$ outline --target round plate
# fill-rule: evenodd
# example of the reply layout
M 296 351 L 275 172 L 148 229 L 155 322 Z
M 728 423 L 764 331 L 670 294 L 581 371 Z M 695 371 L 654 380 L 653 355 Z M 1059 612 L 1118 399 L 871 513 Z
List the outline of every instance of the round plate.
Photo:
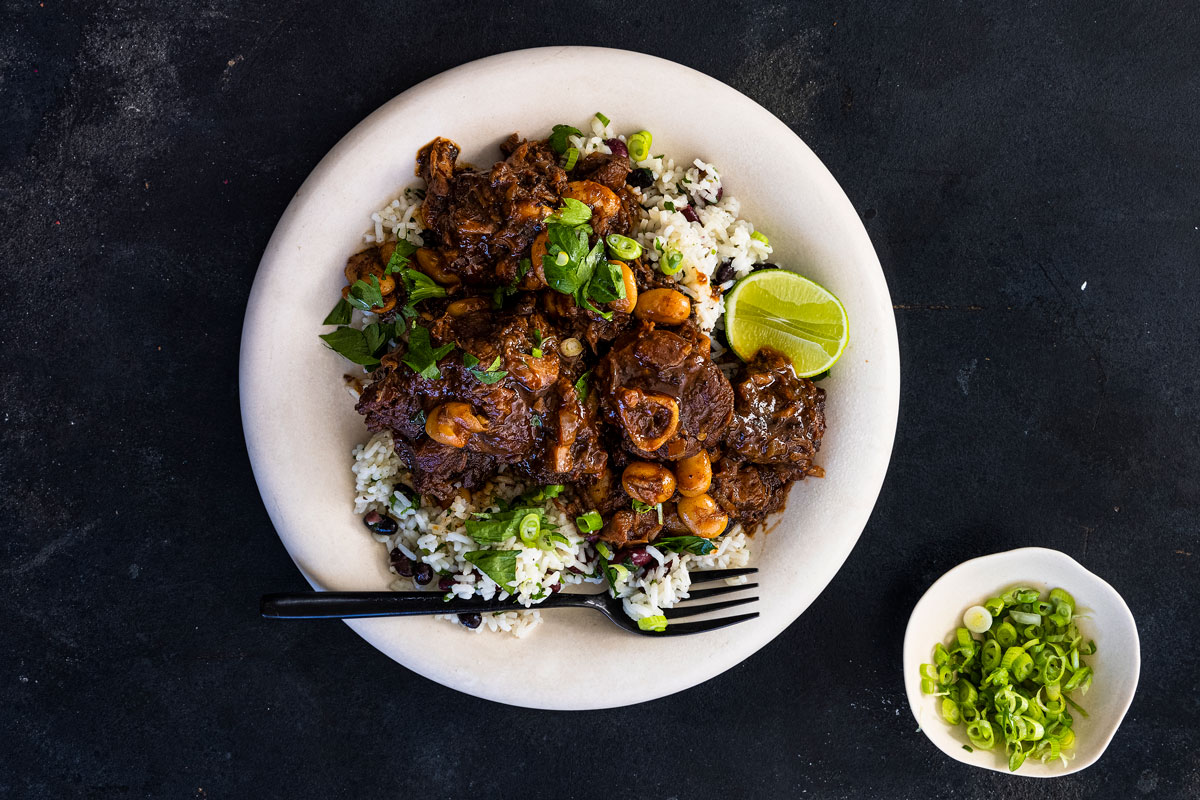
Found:
M 342 266 L 360 248 L 372 214 L 413 181 L 415 150 L 440 134 L 462 145 L 464 161 L 487 165 L 500 158 L 498 146 L 513 130 L 537 139 L 559 122 L 582 126 L 601 110 L 623 131 L 650 130 L 655 148 L 683 164 L 698 156 L 720 167 L 727 191 L 742 200 L 742 214 L 771 237 L 776 262 L 805 274 L 837 294 L 848 309 L 852 338 L 826 387 L 828 427 L 819 458 L 828 478 L 799 482 L 769 535 L 755 536 L 761 618 L 713 633 L 655 641 L 623 632 L 592 611 L 546 611 L 543 624 L 524 638 L 472 632 L 438 619 L 372 619 L 348 623 L 372 645 L 420 675 L 470 694 L 514 705 L 552 709 L 595 709 L 647 701 L 696 685 L 741 662 L 781 632 L 805 610 L 841 567 L 863 529 L 881 487 L 892 447 L 898 411 L 900 358 L 890 297 L 876 254 L 853 206 L 818 158 L 781 121 L 737 91 L 696 71 L 654 57 L 604 48 L 558 47 L 514 52 L 473 62 L 428 80 L 395 98 L 360 123 L 324 158 L 302 186 L 277 226 L 256 274 L 244 325 L 240 370 L 241 407 L 249 454 L 266 508 L 292 558 L 315 589 L 380 590 L 391 582 L 384 551 L 365 531 L 352 510 L 351 448 L 368 436 L 341 381 L 350 366 L 317 338 L 344 282 Z

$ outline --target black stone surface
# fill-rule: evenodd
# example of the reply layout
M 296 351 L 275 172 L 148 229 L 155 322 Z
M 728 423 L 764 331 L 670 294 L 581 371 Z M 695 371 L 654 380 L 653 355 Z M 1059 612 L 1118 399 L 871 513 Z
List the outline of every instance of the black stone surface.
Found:
M 1200 637 L 1196 637 L 1200 295 L 1200 21 L 1193 3 L 907 4 L 839 3 L 537 4 L 98 2 L 2 1 L 0 13 L 0 240 L 3 244 L 0 397 L 0 797 L 744 797 L 1200 797 Z M 241 317 L 258 258 L 291 195 L 325 152 L 369 111 L 428 76 L 487 54 L 557 42 L 641 49 L 698 68 L 749 94 L 792 126 L 827 164 L 862 214 L 892 287 L 904 366 L 900 426 L 890 473 L 872 520 L 848 563 L 807 614 L 757 655 L 706 685 L 644 706 L 589 714 L 541 713 L 481 702 L 407 673 L 338 624 L 266 625 L 255 616 L 259 593 L 305 587 L 270 526 L 252 479 L 240 429 L 236 380 Z M 1144 665 L 1138 697 L 1106 756 L 1087 772 L 1045 783 L 974 770 L 945 758 L 916 730 L 901 689 L 900 640 L 910 608 L 934 578 L 968 557 L 1034 543 L 1062 549 L 1114 584 L 1140 622 Z

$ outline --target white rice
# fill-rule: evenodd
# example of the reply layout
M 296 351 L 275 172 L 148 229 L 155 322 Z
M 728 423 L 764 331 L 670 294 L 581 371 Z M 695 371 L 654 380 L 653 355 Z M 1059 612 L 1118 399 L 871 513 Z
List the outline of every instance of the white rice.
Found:
M 773 250 L 769 244 L 751 236 L 755 231 L 753 224 L 739 217 L 740 204 L 734 196 L 719 193 L 723 182 L 717 167 L 698 158 L 688 165 L 679 165 L 652 147 L 650 157 L 636 163 L 636 167 L 649 169 L 654 178 L 654 185 L 638 191 L 644 214 L 636 225 L 636 236 L 648 259 L 657 264 L 666 249 L 682 254 L 681 269 L 674 277 L 686 293 L 692 297 L 700 326 L 705 332 L 712 331 L 723 311 L 721 293 L 769 257 Z M 570 144 L 580 150 L 581 157 L 594 152 L 612 153 L 603 140 L 616 138 L 625 141 L 626 136 L 613 134 L 611 122 L 606 126 L 597 118 L 592 118 L 590 137 L 569 136 Z M 735 278 L 714 290 L 710 279 L 725 260 L 731 260 Z M 691 223 L 680 210 L 690 206 L 700 221 Z
M 438 577 L 454 576 L 455 582 L 445 594 L 464 598 L 505 599 L 512 597 L 527 609 L 551 594 L 551 586 L 605 582 L 599 572 L 596 551 L 552 502 L 546 505 L 548 519 L 568 541 L 546 550 L 521 546 L 515 537 L 491 547 L 500 550 L 521 549 L 517 562 L 515 586 L 500 587 L 462 556 L 468 552 L 485 548 L 465 534 L 464 523 L 475 512 L 495 509 L 495 500 L 511 500 L 526 488 L 502 472 L 482 489 L 472 493 L 472 503 L 460 495 L 446 510 L 431 504 L 414 506 L 405 495 L 412 493 L 410 476 L 394 449 L 392 434 L 385 430 L 352 450 L 356 489 L 354 504 L 356 514 L 372 511 L 389 514 L 399 523 L 397 533 L 387 536 L 368 533 L 385 547 L 388 554 L 394 549 L 433 568 Z M 634 619 L 657 615 L 688 596 L 691 569 L 713 569 L 744 566 L 749 562 L 749 539 L 738 526 L 717 540 L 718 550 L 705 557 L 646 549 L 656 561 L 640 572 L 627 575 L 614 587 L 628 615 Z M 534 609 L 487 615 L 478 630 L 504 631 L 520 637 L 541 622 L 541 614 Z M 397 576 L 390 587 L 395 590 L 417 589 L 411 579 Z M 443 618 L 458 623 L 457 616 L 449 614 Z
M 465 534 L 464 523 L 473 513 L 494 509 L 496 500 L 511 500 L 527 488 L 502 472 L 468 501 L 460 496 L 445 510 L 436 505 L 412 506 L 401 486 L 413 495 L 410 475 L 395 452 L 391 433 L 384 431 L 354 448 L 355 514 L 377 511 L 390 514 L 400 526 L 393 536 L 372 535 L 390 552 L 394 549 L 433 568 L 437 576 L 455 576 L 447 596 L 514 599 L 527 609 L 486 615 L 480 628 L 523 636 L 542 621 L 540 612 L 530 608 L 550 594 L 552 586 L 606 582 L 597 569 L 597 553 L 553 502 L 547 503 L 547 516 L 568 542 L 555 544 L 551 550 L 521 547 L 514 586 L 501 587 L 462 557 L 467 552 L 484 548 Z M 723 312 L 722 294 L 733 282 L 711 287 L 711 277 L 724 260 L 730 260 L 736 281 L 772 254 L 768 244 L 752 237 L 754 225 L 739 217 L 740 203 L 727 193 L 719 197 L 721 178 L 716 166 L 698 159 L 684 166 L 653 153 L 635 166 L 651 170 L 654 185 L 638 191 L 643 212 L 634 232 L 650 261 L 657 262 L 666 249 L 682 254 L 682 269 L 673 277 L 692 299 L 701 328 L 711 332 Z M 750 560 L 749 538 L 737 525 L 719 539 L 717 551 L 705 557 L 647 548 L 654 561 L 641 570 L 621 576 L 613 590 L 633 620 L 657 615 L 689 596 L 690 570 L 744 567 Z M 411 186 L 371 216 L 372 228 L 363 238 L 369 245 L 403 239 L 423 245 L 418 214 L 424 192 Z M 611 153 L 604 139 L 627 139 L 593 117 L 590 136 L 571 136 L 568 141 L 584 156 L 594 152 Z M 415 588 L 412 580 L 397 575 L 390 588 L 403 591 Z M 692 223 L 678 210 L 690 205 L 700 220 Z M 518 548 L 516 538 L 494 546 L 498 551 Z M 457 615 L 447 614 L 442 618 L 458 623 Z M 714 340 L 714 357 L 722 350 Z M 732 584 L 746 582 L 741 578 L 727 581 Z

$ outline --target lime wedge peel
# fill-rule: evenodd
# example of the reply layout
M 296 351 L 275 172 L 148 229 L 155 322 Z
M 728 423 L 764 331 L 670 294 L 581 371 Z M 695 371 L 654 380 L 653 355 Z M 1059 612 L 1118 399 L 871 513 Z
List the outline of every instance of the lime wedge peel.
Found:
M 725 296 L 725 329 L 731 347 L 740 358 L 748 362 L 762 347 L 769 347 L 782 353 L 790 359 L 798 376 L 809 377 L 825 372 L 840 358 L 848 342 L 849 330 L 846 310 L 836 296 L 818 284 L 798 274 L 781 268 L 755 271 L 736 283 Z

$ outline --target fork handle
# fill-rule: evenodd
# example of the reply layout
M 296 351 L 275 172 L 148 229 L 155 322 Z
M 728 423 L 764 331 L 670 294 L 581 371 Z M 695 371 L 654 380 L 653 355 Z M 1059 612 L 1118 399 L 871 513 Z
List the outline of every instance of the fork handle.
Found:
M 267 594 L 260 599 L 260 614 L 269 619 L 336 619 L 468 613 L 488 613 L 526 609 L 522 606 L 509 600 L 484 600 L 480 598 L 445 600 L 443 593 L 423 591 L 408 592 L 375 591 L 371 592 L 316 592 Z M 537 608 L 583 605 L 572 598 L 583 598 L 579 595 L 556 594 L 537 604 Z

